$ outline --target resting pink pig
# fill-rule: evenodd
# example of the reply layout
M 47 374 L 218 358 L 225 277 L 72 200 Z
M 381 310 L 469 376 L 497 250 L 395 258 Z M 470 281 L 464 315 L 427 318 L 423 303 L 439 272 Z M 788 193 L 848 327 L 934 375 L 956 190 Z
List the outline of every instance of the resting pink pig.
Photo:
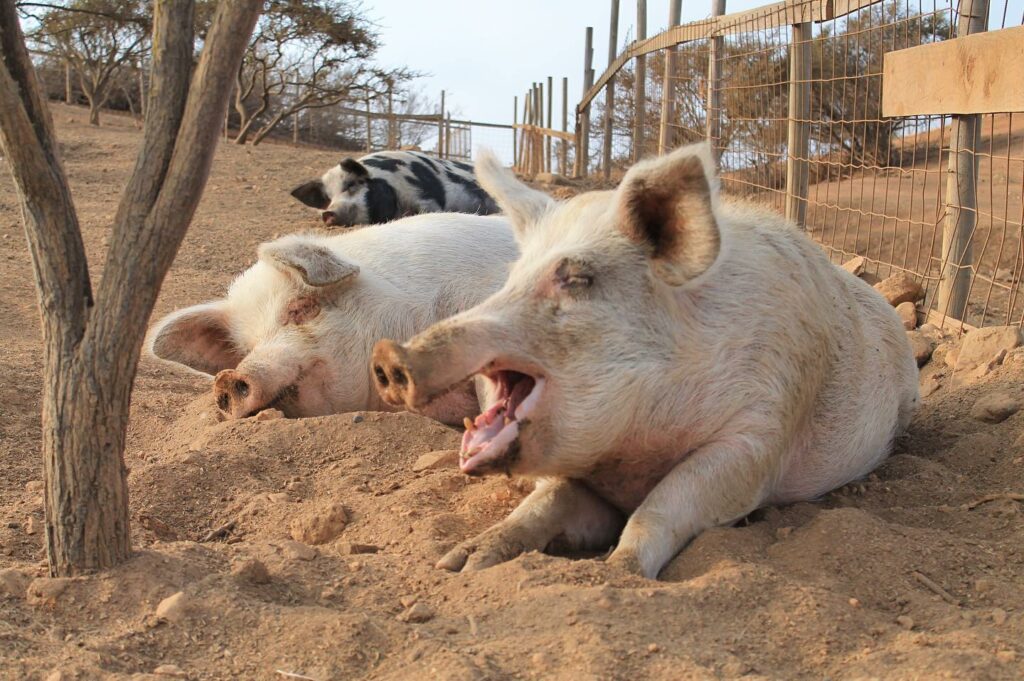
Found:
M 483 568 L 553 543 L 577 549 L 602 549 L 618 541 L 608 560 L 651 578 L 697 534 L 709 527 L 731 523 L 763 505 L 811 499 L 868 473 L 886 457 L 896 437 L 905 429 L 918 402 L 917 369 L 898 315 L 874 289 L 830 263 L 821 249 L 780 217 L 749 205 L 721 202 L 708 147 L 698 144 L 634 166 L 614 191 L 585 193 L 561 204 L 521 184 L 489 155 L 477 162 L 478 179 L 512 221 L 521 252 L 503 288 L 475 307 L 434 325 L 403 344 L 382 340 L 372 354 L 378 390 L 389 403 L 422 409 L 474 375 L 484 378 L 491 396 L 486 411 L 469 425 L 462 442 L 461 469 L 471 475 L 503 472 L 537 479 L 536 488 L 506 520 L 450 551 L 438 565 L 451 570 Z
M 156 324 L 150 335 L 150 349 L 155 356 L 216 377 L 212 386 L 218 406 L 225 418 L 243 418 L 273 407 L 295 417 L 385 408 L 373 387 L 368 361 L 374 341 L 384 336 L 406 338 L 441 319 L 477 304 L 500 287 L 517 252 L 509 222 L 503 217 L 433 213 L 330 236 L 292 235 L 259 246 L 259 260 L 232 283 L 226 298 L 178 310 Z M 461 423 L 464 416 L 480 413 L 472 382 L 422 412 L 448 423 Z

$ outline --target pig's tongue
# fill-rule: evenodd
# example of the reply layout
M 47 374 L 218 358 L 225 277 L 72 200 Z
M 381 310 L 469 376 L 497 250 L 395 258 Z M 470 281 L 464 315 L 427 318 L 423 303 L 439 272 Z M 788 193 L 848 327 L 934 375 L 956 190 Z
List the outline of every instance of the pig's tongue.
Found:
M 498 400 L 472 423 L 467 423 L 467 429 L 463 438 L 460 456 L 460 469 L 466 473 L 471 473 L 485 464 L 499 459 L 506 454 L 519 435 L 519 417 L 525 416 L 536 400 L 534 393 L 539 394 L 542 383 L 529 376 L 512 372 L 502 372 L 497 376 L 498 390 Z

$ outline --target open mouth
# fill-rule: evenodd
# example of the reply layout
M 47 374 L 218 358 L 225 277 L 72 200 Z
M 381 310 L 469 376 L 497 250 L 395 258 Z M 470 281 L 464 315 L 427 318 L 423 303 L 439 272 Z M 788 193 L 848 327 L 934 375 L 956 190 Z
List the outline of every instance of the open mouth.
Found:
M 463 473 L 478 474 L 503 462 L 508 464 L 518 451 L 520 426 L 526 424 L 543 391 L 545 379 L 510 370 L 501 370 L 484 376 L 497 388 L 497 400 L 473 421 L 466 417 L 465 423 L 466 431 L 463 437 L 460 454 L 460 467 Z

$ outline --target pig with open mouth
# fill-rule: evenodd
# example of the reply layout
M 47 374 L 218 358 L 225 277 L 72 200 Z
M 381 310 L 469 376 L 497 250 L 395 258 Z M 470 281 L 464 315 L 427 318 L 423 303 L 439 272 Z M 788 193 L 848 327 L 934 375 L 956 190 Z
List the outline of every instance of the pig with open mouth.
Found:
M 608 561 L 651 578 L 695 536 L 709 527 L 731 523 L 764 505 L 812 499 L 868 473 L 885 458 L 918 404 L 917 371 L 901 321 L 886 301 L 868 285 L 831 264 L 818 246 L 777 215 L 749 205 L 721 200 L 709 148 L 698 144 L 632 167 L 615 191 L 586 193 L 561 204 L 519 182 L 490 156 L 477 160 L 478 179 L 512 221 L 521 253 L 503 287 L 477 306 L 434 325 L 402 344 L 384 339 L 374 347 L 372 368 L 379 392 L 388 403 L 422 409 L 474 375 L 484 381 L 489 397 L 482 414 L 466 422 L 460 468 L 469 475 L 504 473 L 537 479 L 535 489 L 506 520 L 451 550 L 438 565 L 453 570 L 482 568 L 555 543 L 562 548 L 594 550 L 616 545 Z

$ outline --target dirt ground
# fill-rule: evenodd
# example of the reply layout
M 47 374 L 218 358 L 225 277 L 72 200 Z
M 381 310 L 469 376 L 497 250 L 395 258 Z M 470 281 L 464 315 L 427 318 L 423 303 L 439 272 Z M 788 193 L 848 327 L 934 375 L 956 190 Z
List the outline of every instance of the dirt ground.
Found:
M 64 582 L 37 578 L 45 576 L 39 451 L 40 342 L 30 264 L 10 179 L 4 171 L 0 187 L 0 572 L 0 677 L 7 679 L 108 679 L 184 677 L 195 679 L 487 679 L 511 678 L 620 679 L 1024 679 L 1024 527 L 1021 503 L 1005 493 L 1024 493 L 1024 411 L 992 426 L 969 416 L 976 399 L 997 389 L 1024 400 L 1024 355 L 1021 350 L 972 388 L 952 389 L 938 358 L 925 368 L 925 379 L 943 386 L 930 395 L 894 455 L 866 480 L 848 485 L 818 501 L 759 511 L 737 526 L 701 534 L 654 582 L 617 572 L 594 557 L 555 557 L 533 553 L 477 574 L 451 574 L 432 567 L 447 548 L 505 516 L 526 491 L 506 478 L 468 479 L 451 466 L 413 470 L 420 455 L 457 446 L 458 432 L 412 414 L 345 414 L 315 419 L 217 422 L 202 378 L 144 359 L 136 384 L 127 455 L 135 558 L 114 571 Z M 286 195 L 286 189 L 337 162 L 338 154 L 273 145 L 243 148 L 221 145 L 203 202 L 159 299 L 156 315 L 221 294 L 232 278 L 254 260 L 256 244 L 278 234 L 315 226 L 315 218 Z M 110 217 L 133 160 L 138 134 L 130 120 L 106 115 L 102 129 L 88 128 L 81 109 L 53 108 L 95 278 L 99 277 Z M 291 524 L 340 506 L 348 523 L 335 540 L 313 547 L 290 541 Z

